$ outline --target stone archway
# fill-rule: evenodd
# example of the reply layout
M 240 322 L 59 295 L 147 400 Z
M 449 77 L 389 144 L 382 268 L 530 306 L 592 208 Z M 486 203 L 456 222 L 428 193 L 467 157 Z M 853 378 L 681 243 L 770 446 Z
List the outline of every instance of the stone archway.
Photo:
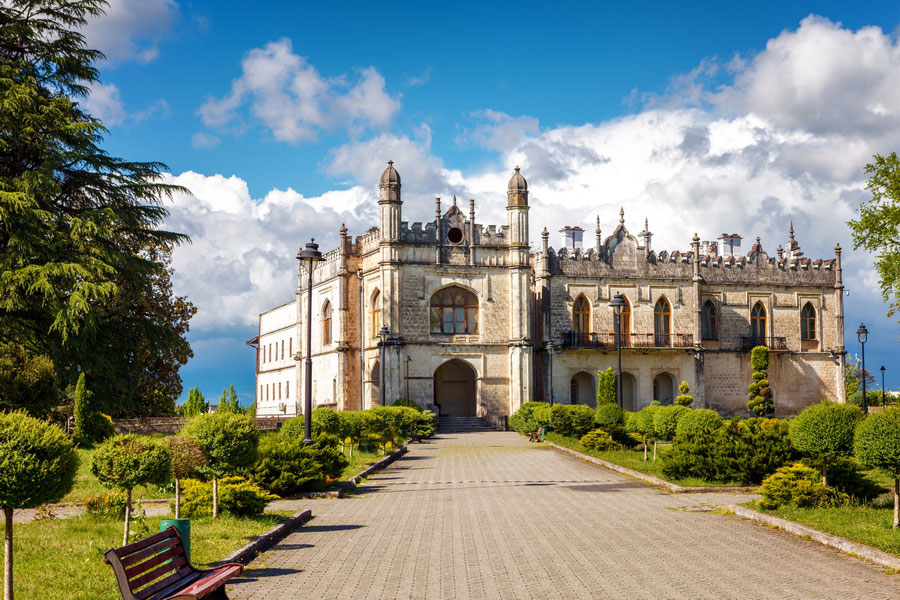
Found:
M 623 409 L 631 411 L 635 411 L 639 410 L 636 399 L 636 394 L 637 386 L 635 378 L 631 373 L 623 372 L 622 375 L 622 395 L 621 393 Z
M 570 404 L 574 404 L 586 405 L 592 408 L 596 408 L 597 402 L 597 391 L 594 379 L 591 375 L 583 371 L 574 374 L 570 382 Z
M 477 415 L 477 402 L 476 371 L 464 361 L 457 359 L 453 359 L 443 364 L 434 372 L 434 394 L 435 402 L 440 408 L 441 416 L 466 417 L 473 417 Z
M 669 372 L 662 372 L 657 374 L 653 381 L 653 400 L 659 402 L 664 405 L 671 405 L 674 399 L 676 386 L 674 377 Z

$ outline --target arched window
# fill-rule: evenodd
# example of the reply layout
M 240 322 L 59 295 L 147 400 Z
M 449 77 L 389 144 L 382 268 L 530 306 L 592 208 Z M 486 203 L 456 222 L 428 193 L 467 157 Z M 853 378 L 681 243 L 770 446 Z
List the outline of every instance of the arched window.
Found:
M 371 309 L 371 336 L 373 340 L 377 339 L 378 333 L 382 327 L 380 291 L 376 289 L 372 295 L 370 303 Z
M 714 304 L 709 299 L 703 304 L 701 320 L 702 340 L 718 340 L 718 319 L 717 310 Z
M 457 334 L 474 334 L 478 332 L 478 301 L 476 295 L 458 286 L 450 286 L 440 290 L 431 297 L 430 306 L 430 329 L 432 333 Z
M 655 346 L 669 346 L 671 342 L 670 336 L 671 332 L 671 308 L 669 302 L 665 297 L 661 297 L 657 302 L 654 309 L 654 322 Z
M 631 331 L 632 315 L 630 303 L 623 293 L 623 298 L 625 301 L 625 306 L 622 307 L 620 313 L 620 330 L 622 338 L 621 342 L 623 346 L 631 346 Z
M 801 339 L 804 341 L 813 341 L 817 339 L 816 328 L 816 311 L 810 302 L 807 302 L 803 307 L 801 311 Z
M 576 300 L 573 306 L 573 328 L 578 336 L 585 336 L 591 332 L 591 323 L 590 304 L 584 296 L 580 295 Z
M 767 321 L 766 310 L 762 303 L 758 301 L 753 305 L 751 312 L 751 337 L 755 339 L 754 344 L 759 345 L 765 345 L 765 341 L 767 330 Z
M 326 300 L 322 309 L 322 341 L 323 345 L 328 345 L 332 343 L 332 307 L 330 302 Z M 283 351 L 283 344 L 282 349 Z

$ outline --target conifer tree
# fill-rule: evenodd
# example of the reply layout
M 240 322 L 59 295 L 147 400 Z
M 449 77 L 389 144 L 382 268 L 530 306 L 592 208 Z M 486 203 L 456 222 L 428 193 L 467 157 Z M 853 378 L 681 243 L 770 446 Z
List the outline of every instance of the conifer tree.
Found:
M 78 378 L 74 394 L 74 427 L 73 436 L 76 441 L 83 441 L 86 437 L 86 421 L 88 409 L 87 402 L 87 392 L 85 388 L 85 375 L 83 371 Z

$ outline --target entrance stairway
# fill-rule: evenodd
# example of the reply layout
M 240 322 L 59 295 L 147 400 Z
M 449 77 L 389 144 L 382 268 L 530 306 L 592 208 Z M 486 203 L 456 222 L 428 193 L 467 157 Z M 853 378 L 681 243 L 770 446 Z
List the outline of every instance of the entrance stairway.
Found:
M 462 433 L 484 431 L 492 431 L 494 430 L 488 423 L 486 419 L 478 417 L 461 417 L 441 416 L 439 420 L 439 433 Z

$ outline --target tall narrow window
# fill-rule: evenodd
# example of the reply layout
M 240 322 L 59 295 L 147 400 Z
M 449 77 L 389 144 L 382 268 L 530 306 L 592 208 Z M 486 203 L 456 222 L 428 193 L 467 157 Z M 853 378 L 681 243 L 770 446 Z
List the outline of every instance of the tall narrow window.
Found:
M 326 299 L 322 312 L 322 341 L 323 345 L 328 345 L 332 343 L 332 308 L 330 302 Z
M 762 303 L 758 301 L 753 305 L 751 312 L 751 337 L 755 339 L 754 344 L 759 345 L 766 345 L 765 341 L 767 330 L 767 318 L 766 311 Z
M 702 311 L 701 322 L 702 340 L 718 340 L 718 319 L 717 310 L 714 304 L 709 299 L 703 304 Z
M 656 303 L 654 311 L 654 322 L 655 346 L 671 346 L 671 308 L 669 302 L 665 297 L 661 297 Z
M 284 360 L 285 356 L 284 352 L 285 352 L 284 340 L 282 340 L 281 343 L 281 360 Z
M 805 341 L 812 341 L 817 339 L 816 328 L 816 311 L 810 302 L 807 302 L 803 307 L 801 311 L 801 339 Z
M 278 384 L 278 399 L 281 400 L 282 398 L 282 384 L 280 381 Z
M 289 399 L 290 398 L 289 391 L 289 381 L 286 381 L 285 384 L 285 398 Z
M 632 314 L 630 303 L 627 298 L 623 295 L 626 304 L 621 308 L 620 317 L 620 330 L 622 337 L 621 342 L 623 346 L 631 346 L 631 340 Z
M 382 321 L 380 291 L 376 290 L 372 295 L 370 304 L 371 306 L 371 335 L 373 340 L 377 338 L 379 332 L 382 326 Z
M 478 301 L 476 295 L 458 286 L 451 286 L 440 290 L 431 297 L 430 308 L 430 329 L 432 333 L 469 334 L 474 334 L 478 332 Z
M 260 385 L 259 388 L 259 402 L 262 402 L 264 398 L 263 387 L 263 385 Z
M 590 304 L 584 296 L 580 295 L 576 300 L 573 306 L 573 328 L 579 337 L 583 338 L 590 334 L 591 325 Z
M 292 342 L 292 338 L 289 338 L 289 349 L 288 351 L 289 357 L 293 357 Z

